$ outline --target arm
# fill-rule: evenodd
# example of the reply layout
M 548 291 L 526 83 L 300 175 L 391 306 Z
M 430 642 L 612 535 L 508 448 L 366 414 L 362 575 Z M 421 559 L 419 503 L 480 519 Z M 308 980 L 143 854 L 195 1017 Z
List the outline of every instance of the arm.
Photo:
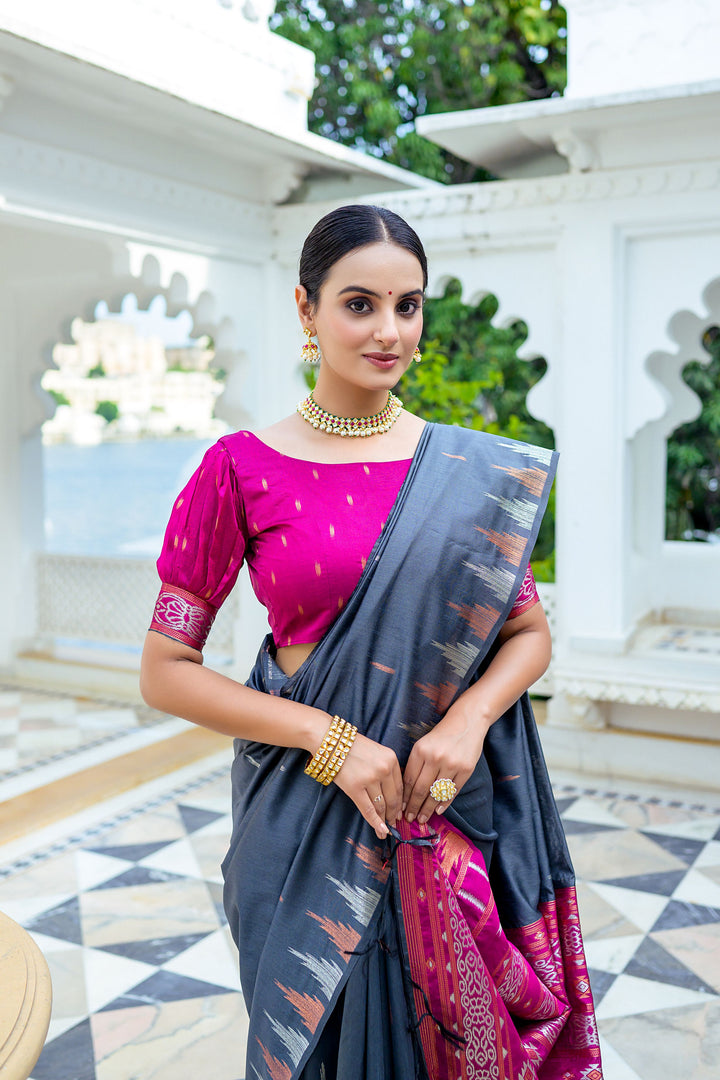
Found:
M 548 625 L 541 603 L 537 603 L 523 614 L 506 621 L 499 634 L 500 647 L 484 674 L 456 700 L 432 731 L 417 741 L 409 757 L 404 774 L 404 792 L 405 816 L 409 822 L 416 817 L 423 824 L 433 811 L 443 811 L 428 794 L 430 785 L 438 778 L 452 778 L 459 791 L 471 775 L 482 753 L 485 736 L 490 727 L 546 670 L 551 657 L 551 643 Z
M 143 698 L 151 706 L 226 735 L 275 745 L 305 749 L 312 755 L 318 748 L 332 719 L 326 712 L 308 705 L 257 691 L 202 666 L 202 652 L 151 630 L 147 635 L 143 652 L 140 685 Z M 382 793 L 385 803 L 385 817 L 393 823 L 400 814 L 402 779 L 395 753 L 358 734 L 354 744 L 334 782 L 350 797 L 381 840 L 388 834 L 387 827 L 377 811 L 376 794 Z

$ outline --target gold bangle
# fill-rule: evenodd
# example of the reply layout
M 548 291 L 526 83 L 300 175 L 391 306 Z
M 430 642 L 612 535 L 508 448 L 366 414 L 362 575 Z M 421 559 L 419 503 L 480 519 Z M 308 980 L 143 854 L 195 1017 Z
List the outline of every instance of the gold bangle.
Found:
M 309 776 L 315 779 L 324 771 L 328 762 L 333 755 L 345 727 L 345 721 L 340 717 L 336 715 L 329 726 L 318 749 L 309 761 L 304 771 Z
M 333 719 L 318 749 L 308 762 L 304 771 L 309 776 L 326 786 L 332 781 L 341 768 L 357 734 L 357 727 L 353 725 L 336 715 Z
M 339 716 L 335 716 L 328 729 L 318 749 L 308 763 L 304 771 L 308 775 L 315 779 L 322 772 L 334 751 L 344 726 L 344 722 Z
M 327 765 L 325 769 L 317 778 L 319 782 L 326 786 L 333 781 L 343 764 L 352 746 L 357 733 L 357 726 L 347 724 L 345 729 L 338 743 L 335 753 Z

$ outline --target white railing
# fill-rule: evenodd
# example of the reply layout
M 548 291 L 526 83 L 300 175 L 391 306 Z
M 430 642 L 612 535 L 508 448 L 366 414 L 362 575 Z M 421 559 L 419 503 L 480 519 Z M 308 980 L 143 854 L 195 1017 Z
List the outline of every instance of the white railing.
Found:
M 551 636 L 555 639 L 556 619 L 556 588 L 554 583 L 537 583 L 537 588 L 550 628 Z M 553 667 L 552 663 L 545 674 L 531 687 L 531 692 L 537 695 L 551 697 L 553 693 Z
M 42 553 L 36 558 L 36 639 L 53 650 L 59 645 L 84 650 L 100 645 L 106 649 L 138 653 L 142 646 L 159 588 L 159 581 L 154 560 L 142 558 L 106 558 Z M 219 611 L 208 640 L 207 652 L 226 661 L 234 658 L 234 625 L 240 599 L 235 591 Z M 552 632 L 555 625 L 555 585 L 539 584 L 538 589 Z M 533 687 L 533 693 L 552 696 L 552 667 Z
M 36 559 L 36 638 L 52 646 L 59 643 L 85 648 L 99 645 L 134 652 L 142 647 L 160 585 L 154 561 L 150 559 L 90 557 L 42 553 Z M 224 658 L 233 656 L 233 624 L 238 602 L 231 596 L 219 612 L 208 640 L 208 651 Z

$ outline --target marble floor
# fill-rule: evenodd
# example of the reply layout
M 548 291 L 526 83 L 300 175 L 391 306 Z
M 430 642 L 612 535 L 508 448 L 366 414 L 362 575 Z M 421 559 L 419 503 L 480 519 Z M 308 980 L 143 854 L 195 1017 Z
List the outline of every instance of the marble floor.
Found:
M 228 747 L 224 750 L 66 818 L 60 814 L 54 825 L 0 847 L 0 908 L 30 931 L 47 958 L 54 984 L 53 1015 L 46 1045 L 31 1077 L 40 1080 L 244 1080 L 245 1017 L 234 950 L 222 915 L 220 865 L 229 834 Z M 571 776 L 557 777 L 556 792 L 576 867 L 585 939 L 604 1051 L 605 1080 L 713 1080 L 720 1060 L 720 807 L 712 799 L 627 785 L 614 792 Z M 42 694 L 0 699 L 4 717 L 26 704 L 42 715 Z M 0 803 L 8 797 L 17 762 L 0 777 Z M 68 771 L 85 752 L 82 738 L 63 759 Z M 126 714 L 118 730 L 134 726 Z M 98 731 L 93 725 L 84 742 L 93 741 Z M 56 699 L 45 694 L 46 714 Z

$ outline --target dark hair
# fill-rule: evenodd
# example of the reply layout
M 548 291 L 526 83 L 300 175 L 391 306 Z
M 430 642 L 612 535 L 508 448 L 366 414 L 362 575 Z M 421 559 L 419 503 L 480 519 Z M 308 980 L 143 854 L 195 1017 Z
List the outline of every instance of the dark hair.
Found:
M 423 288 L 426 288 L 428 279 L 427 260 L 423 246 L 416 232 L 403 218 L 386 208 L 363 204 L 356 204 L 342 207 L 330 212 L 317 222 L 305 240 L 300 258 L 299 271 L 299 281 L 306 291 L 309 303 L 314 307 L 318 302 L 320 290 L 335 263 L 350 252 L 369 244 L 379 242 L 389 242 L 404 248 L 418 259 L 423 273 Z

